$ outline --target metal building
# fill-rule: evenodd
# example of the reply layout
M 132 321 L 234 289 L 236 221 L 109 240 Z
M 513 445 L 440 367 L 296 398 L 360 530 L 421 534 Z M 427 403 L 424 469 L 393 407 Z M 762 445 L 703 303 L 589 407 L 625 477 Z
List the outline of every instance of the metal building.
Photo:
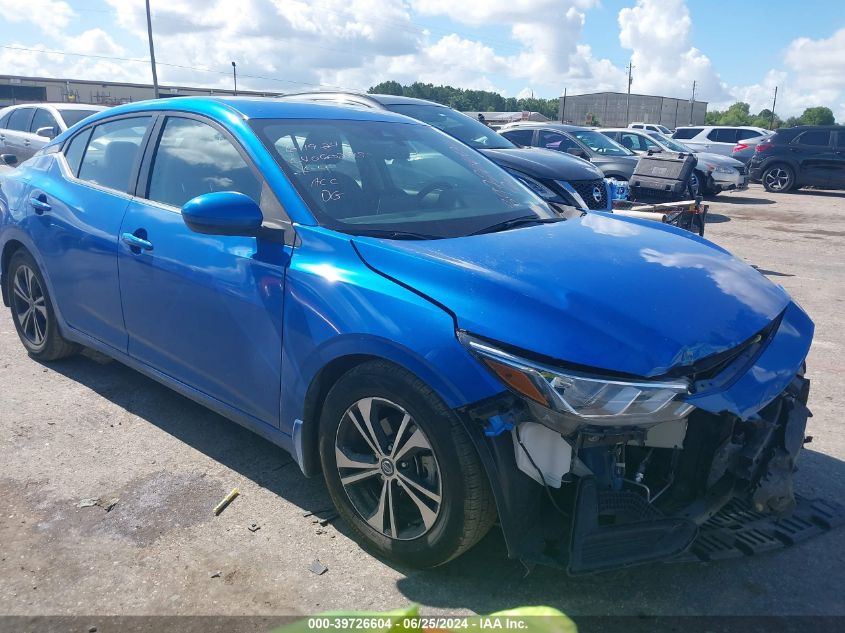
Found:
M 704 124 L 708 102 L 696 101 L 692 104 L 690 100 L 667 97 L 611 92 L 603 92 L 577 95 L 560 96 L 559 121 L 583 125 L 598 125 L 610 127 L 625 127 L 631 122 L 657 123 L 673 129 L 679 126 Z
M 0 75 L 0 107 L 21 103 L 36 102 L 60 102 L 83 103 L 109 106 L 155 98 L 153 85 L 52 78 Z M 160 85 L 160 97 L 214 95 L 234 95 L 232 90 Z M 238 90 L 237 95 L 260 96 L 277 96 L 282 93 Z

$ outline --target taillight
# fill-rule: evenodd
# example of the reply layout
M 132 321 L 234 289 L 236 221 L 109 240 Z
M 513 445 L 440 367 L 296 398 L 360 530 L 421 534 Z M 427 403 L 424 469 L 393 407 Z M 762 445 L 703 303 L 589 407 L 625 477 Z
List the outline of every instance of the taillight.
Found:
M 747 144 L 737 143 L 735 147 L 731 150 L 735 153 L 741 151 L 745 149 L 747 149 L 748 145 Z
M 755 149 L 756 152 L 762 152 L 767 150 L 774 146 L 773 145 L 772 143 L 758 143 Z

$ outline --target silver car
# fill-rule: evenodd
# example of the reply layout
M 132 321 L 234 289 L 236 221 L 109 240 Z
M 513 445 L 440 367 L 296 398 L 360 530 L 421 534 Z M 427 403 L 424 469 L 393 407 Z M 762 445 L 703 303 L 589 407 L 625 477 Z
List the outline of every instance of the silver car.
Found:
M 603 128 L 598 130 L 621 145 L 638 154 L 644 154 L 649 151 L 656 152 L 694 153 L 698 161 L 692 188 L 698 189 L 702 195 L 711 196 L 727 190 L 742 190 L 747 188 L 747 168 L 742 162 L 717 154 L 706 152 L 700 152 L 667 136 L 654 132 L 648 132 L 627 128 Z
M 11 106 L 0 111 L 0 154 L 4 155 L 4 163 L 8 165 L 16 165 L 31 157 L 54 137 L 94 113 L 106 109 L 95 105 L 62 103 L 52 104 L 42 103 Z
M 719 154 L 730 157 L 737 143 L 746 139 L 772 133 L 764 128 L 749 126 L 679 126 L 672 135 L 672 138 L 683 143 L 694 150 Z

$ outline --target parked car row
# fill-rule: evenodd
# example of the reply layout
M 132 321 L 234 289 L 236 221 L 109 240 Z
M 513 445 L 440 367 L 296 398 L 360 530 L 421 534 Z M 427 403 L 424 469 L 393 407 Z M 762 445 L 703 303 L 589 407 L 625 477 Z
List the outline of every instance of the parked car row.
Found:
M 429 567 L 445 563 L 471 548 L 498 520 L 510 557 L 566 566 L 576 574 L 676 557 L 684 551 L 708 561 L 770 548 L 781 541 L 750 539 L 739 551 L 734 536 L 697 539 L 704 527 L 752 520 L 755 536 L 778 517 L 796 511 L 809 526 L 826 524 L 792 490 L 792 473 L 809 415 L 803 365 L 813 337 L 813 322 L 783 289 L 723 249 L 674 227 L 583 210 L 563 212 L 531 180 L 547 188 L 561 178 L 545 175 L 555 160 L 571 179 L 604 183 L 592 161 L 624 178 L 638 161 L 636 155 L 598 131 L 555 124 L 528 124 L 496 135 L 440 106 L 373 95 L 365 106 L 344 94 L 325 100 L 303 95 L 281 99 L 187 98 L 140 102 L 97 113 L 50 140 L 34 157 L 0 176 L 0 286 L 21 343 L 34 359 L 49 363 L 89 347 L 111 356 L 254 431 L 289 452 L 305 475 L 321 475 L 351 535 L 369 551 L 405 565 Z M 748 501 L 757 511 L 721 515 L 735 497 Z
M 0 110 L 0 153 L 14 156 L 17 162 L 22 162 L 32 156 L 53 138 L 87 117 L 106 108 L 101 106 L 77 104 L 41 104 L 13 106 Z

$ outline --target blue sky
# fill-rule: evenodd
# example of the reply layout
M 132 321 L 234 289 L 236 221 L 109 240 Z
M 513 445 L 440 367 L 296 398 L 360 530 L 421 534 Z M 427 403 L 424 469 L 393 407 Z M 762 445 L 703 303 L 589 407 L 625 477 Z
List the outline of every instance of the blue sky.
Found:
M 625 66 L 634 58 L 634 91 L 687 97 L 693 80 L 697 81 L 697 95 L 719 108 L 738 99 L 750 101 L 753 111 L 769 105 L 775 84 L 779 87 L 779 110 L 788 115 L 813 105 L 828 105 L 845 120 L 845 10 L 839 0 L 747 2 L 733 0 L 489 0 L 464 4 L 447 0 L 152 0 L 160 80 L 179 85 L 229 85 L 232 60 L 237 60 L 242 87 L 283 91 L 322 85 L 364 89 L 384 79 L 413 80 L 495 90 L 511 95 L 559 96 L 565 87 L 570 93 L 625 89 Z M 145 60 L 148 54 L 142 0 L 29 0 L 25 3 L 1 0 L 0 15 L 0 73 L 150 82 L 149 64 L 114 58 Z

